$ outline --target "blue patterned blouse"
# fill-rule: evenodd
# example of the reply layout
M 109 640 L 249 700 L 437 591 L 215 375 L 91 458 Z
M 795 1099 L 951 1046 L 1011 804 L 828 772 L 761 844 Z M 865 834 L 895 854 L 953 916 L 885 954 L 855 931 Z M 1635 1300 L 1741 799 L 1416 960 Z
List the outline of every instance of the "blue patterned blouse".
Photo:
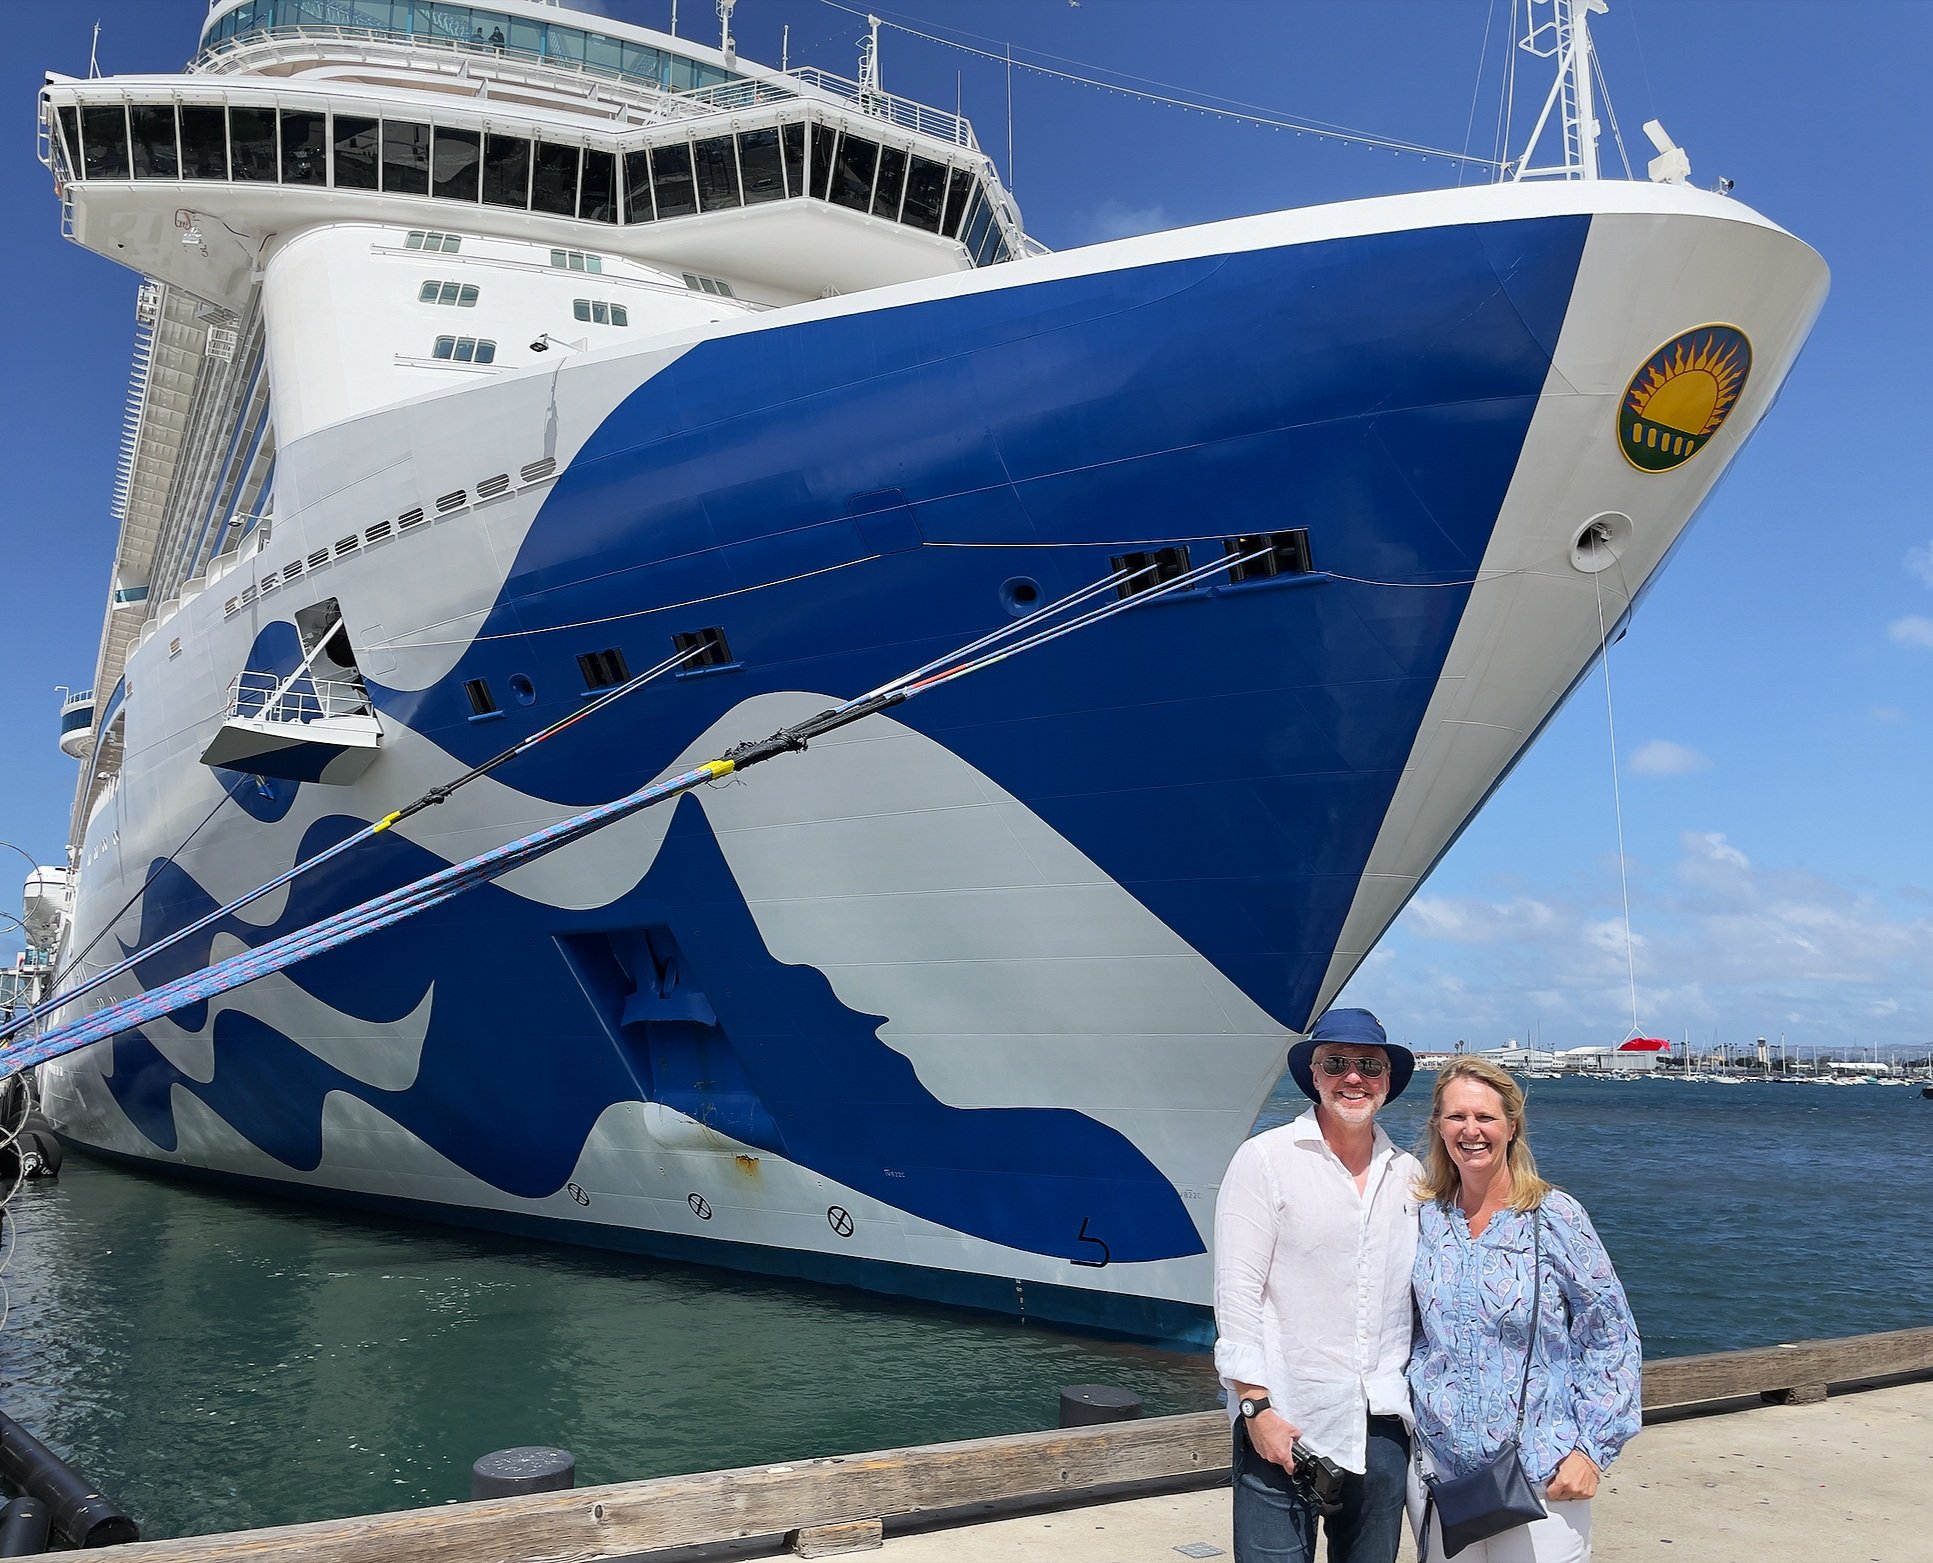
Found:
M 1547 1481 L 1570 1450 L 1581 1449 L 1603 1470 L 1640 1426 L 1641 1352 L 1635 1321 L 1607 1253 L 1580 1203 L 1559 1189 L 1551 1191 L 1537 1214 L 1506 1210 L 1493 1217 L 1480 1237 L 1472 1238 L 1466 1218 L 1453 1203 L 1431 1201 L 1423 1204 L 1412 1284 L 1419 1319 L 1407 1372 L 1418 1435 L 1437 1475 L 1465 1475 L 1493 1459 L 1514 1431 L 1532 1297 L 1533 1221 L 1542 1218 L 1542 1289 L 1538 1335 L 1521 1446 L 1524 1467 L 1534 1479 Z

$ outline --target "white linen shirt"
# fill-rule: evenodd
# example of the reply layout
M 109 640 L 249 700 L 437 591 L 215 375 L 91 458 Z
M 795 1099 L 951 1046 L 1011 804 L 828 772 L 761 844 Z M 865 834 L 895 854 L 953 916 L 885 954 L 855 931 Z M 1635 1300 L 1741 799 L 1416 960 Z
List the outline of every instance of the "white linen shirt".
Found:
M 1411 1283 L 1418 1228 L 1417 1159 L 1396 1147 L 1379 1126 L 1363 1190 L 1324 1139 L 1313 1106 L 1295 1121 L 1246 1140 L 1232 1159 L 1217 1200 L 1215 1231 L 1216 1366 L 1226 1387 L 1237 1381 L 1266 1388 L 1273 1407 L 1299 1428 L 1306 1446 L 1356 1474 L 1366 1471 L 1367 1416 L 1390 1415 L 1412 1420 L 1404 1372 L 1411 1345 Z M 1231 1388 L 1229 1415 L 1240 1414 Z

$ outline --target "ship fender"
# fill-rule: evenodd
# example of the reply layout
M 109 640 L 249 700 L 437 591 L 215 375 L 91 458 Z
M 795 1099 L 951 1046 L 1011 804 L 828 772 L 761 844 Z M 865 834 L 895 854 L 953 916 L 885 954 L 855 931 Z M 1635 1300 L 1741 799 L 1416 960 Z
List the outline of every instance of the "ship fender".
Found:
M 45 1505 L 55 1530 L 77 1549 L 135 1542 L 140 1539 L 138 1526 L 123 1510 L 95 1489 L 66 1462 L 15 1421 L 0 1412 L 0 1477 L 27 1497 Z

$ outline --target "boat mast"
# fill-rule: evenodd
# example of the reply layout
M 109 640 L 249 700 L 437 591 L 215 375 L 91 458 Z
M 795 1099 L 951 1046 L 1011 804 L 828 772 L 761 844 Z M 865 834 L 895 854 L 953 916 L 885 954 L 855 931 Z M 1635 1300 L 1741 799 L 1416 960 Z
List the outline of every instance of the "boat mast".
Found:
M 1558 60 L 1556 77 L 1523 150 L 1513 164 L 1512 181 L 1541 177 L 1596 180 L 1599 176 L 1594 95 L 1594 64 L 1587 16 L 1608 12 L 1608 0 L 1528 0 L 1527 31 L 1517 46 L 1537 58 Z M 1532 161 L 1555 111 L 1561 134 L 1560 161 L 1536 167 Z

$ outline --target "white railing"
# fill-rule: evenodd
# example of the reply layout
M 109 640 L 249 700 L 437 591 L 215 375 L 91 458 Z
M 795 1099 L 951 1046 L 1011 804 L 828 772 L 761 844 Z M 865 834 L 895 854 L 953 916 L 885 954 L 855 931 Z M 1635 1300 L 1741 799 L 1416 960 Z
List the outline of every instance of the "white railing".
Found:
M 367 690 L 359 681 L 326 680 L 303 674 L 284 689 L 282 676 L 267 672 L 243 671 L 231 682 L 226 717 L 292 724 L 305 724 L 324 717 L 372 715 Z
M 978 145 L 969 122 L 960 116 L 870 88 L 814 67 L 800 67 L 787 73 L 804 84 L 854 105 L 863 113 L 899 127 L 977 151 Z M 687 93 L 686 98 L 695 98 L 698 93 Z
M 125 524 L 131 498 L 146 410 L 158 329 L 158 325 L 147 326 L 137 322 L 120 448 L 116 465 L 111 512 L 117 523 Z

